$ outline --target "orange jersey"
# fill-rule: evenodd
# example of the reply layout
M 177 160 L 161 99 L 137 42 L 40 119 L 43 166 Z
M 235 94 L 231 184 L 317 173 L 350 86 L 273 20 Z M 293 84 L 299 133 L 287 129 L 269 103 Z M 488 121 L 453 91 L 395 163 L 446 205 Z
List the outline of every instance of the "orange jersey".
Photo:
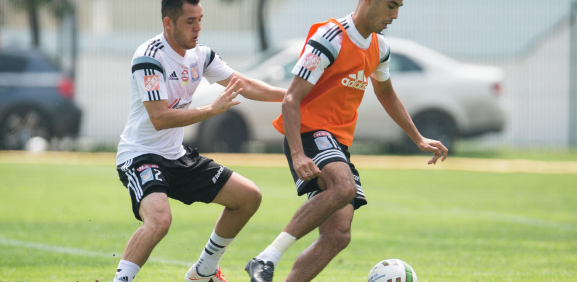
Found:
M 337 25 L 343 33 L 343 39 L 340 51 L 333 64 L 327 68 L 310 92 L 303 100 L 300 105 L 301 117 L 301 133 L 317 130 L 325 130 L 331 132 L 339 142 L 346 146 L 352 146 L 354 132 L 357 120 L 357 110 L 361 102 L 368 83 L 368 77 L 377 67 L 380 61 L 379 45 L 377 35 L 373 33 L 370 48 L 363 50 L 351 41 L 342 25 L 334 19 L 328 20 Z M 285 134 L 282 114 L 273 121 L 273 125 L 280 133 Z M 318 28 L 328 22 L 322 22 L 311 26 L 306 42 L 314 35 Z

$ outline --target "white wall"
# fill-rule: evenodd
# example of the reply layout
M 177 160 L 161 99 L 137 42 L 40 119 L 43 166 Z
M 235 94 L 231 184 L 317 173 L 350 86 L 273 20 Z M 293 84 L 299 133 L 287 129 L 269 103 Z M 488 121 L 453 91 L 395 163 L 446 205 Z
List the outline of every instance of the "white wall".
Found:
M 569 49 L 569 25 L 567 24 L 556 30 L 537 45 L 527 54 L 509 62 L 500 64 L 505 71 L 507 77 L 504 86 L 504 93 L 509 105 L 509 117 L 506 130 L 501 137 L 503 142 L 513 145 L 543 145 L 564 146 L 568 145 L 569 115 L 569 60 L 570 56 Z
M 406 0 L 399 19 L 384 34 L 411 39 L 463 61 L 501 66 L 505 70 L 504 97 L 509 106 L 509 119 L 504 133 L 480 139 L 485 143 L 511 145 L 542 145 L 565 146 L 568 142 L 569 40 L 568 23 L 552 28 L 566 13 L 568 0 L 557 0 L 543 9 L 541 0 L 512 0 L 505 3 L 495 0 L 481 1 L 488 5 L 503 3 L 490 9 L 480 8 L 478 1 L 446 0 Z M 158 0 L 77 0 L 83 5 L 79 10 L 81 31 L 77 81 L 77 100 L 84 110 L 82 136 L 101 142 L 116 143 L 128 116 L 130 62 L 136 47 L 161 31 Z M 254 27 L 254 0 L 243 1 L 235 6 L 224 6 L 218 1 L 204 0 L 205 18 L 201 41 L 221 54 L 230 65 L 238 68 L 247 57 L 256 52 L 258 44 Z M 332 17 L 343 17 L 354 10 L 358 0 L 270 0 L 268 19 L 270 42 L 281 48 L 283 40 L 305 36 L 311 24 Z M 7 44 L 29 41 L 25 21 L 8 15 L 2 28 L 2 40 Z M 43 43 L 49 50 L 56 49 L 58 38 L 53 30 L 44 34 Z M 111 12 L 99 22 L 90 3 Z M 133 15 L 122 12 L 131 9 L 135 10 Z M 6 5 L 6 0 L 0 0 L 0 4 Z

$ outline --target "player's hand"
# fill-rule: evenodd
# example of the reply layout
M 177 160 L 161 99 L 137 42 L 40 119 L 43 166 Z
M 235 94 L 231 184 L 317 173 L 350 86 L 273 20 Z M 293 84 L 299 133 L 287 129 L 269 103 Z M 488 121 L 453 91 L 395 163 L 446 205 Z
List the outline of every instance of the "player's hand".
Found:
M 448 150 L 440 141 L 430 139 L 426 138 L 423 138 L 423 141 L 419 144 L 417 144 L 420 150 L 427 152 L 433 152 L 434 154 L 433 158 L 427 162 L 429 163 L 427 164 L 436 164 L 437 161 L 441 156 L 443 161 L 447 158 Z
M 226 111 L 231 107 L 237 105 L 241 103 L 240 101 L 234 101 L 238 94 L 244 90 L 240 86 L 240 79 L 233 77 L 230 81 L 225 89 L 215 100 L 211 105 L 214 112 L 218 114 L 222 113 Z
M 293 157 L 293 167 L 299 178 L 304 181 L 310 180 L 317 177 L 321 176 L 321 172 L 315 164 L 312 159 L 309 158 L 303 154 Z

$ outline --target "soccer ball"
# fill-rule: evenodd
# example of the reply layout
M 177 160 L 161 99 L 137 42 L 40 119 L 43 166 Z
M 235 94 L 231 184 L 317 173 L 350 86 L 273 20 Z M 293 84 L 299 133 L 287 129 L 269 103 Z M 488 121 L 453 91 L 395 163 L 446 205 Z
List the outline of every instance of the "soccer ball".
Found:
M 388 259 L 380 262 L 373 267 L 369 274 L 368 282 L 418 282 L 416 273 L 410 265 L 403 261 L 398 259 Z

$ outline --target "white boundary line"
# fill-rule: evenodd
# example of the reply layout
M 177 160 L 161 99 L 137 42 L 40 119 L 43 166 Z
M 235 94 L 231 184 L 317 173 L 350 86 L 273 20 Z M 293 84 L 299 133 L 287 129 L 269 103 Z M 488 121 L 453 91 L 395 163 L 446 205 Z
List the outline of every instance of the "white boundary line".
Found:
M 0 237 L 0 245 L 15 247 L 21 247 L 51 252 L 89 257 L 110 258 L 118 260 L 122 257 L 122 253 L 117 254 L 113 253 L 98 252 L 80 249 L 55 246 L 46 244 L 36 243 L 17 240 L 2 238 L 4 237 Z M 182 261 L 151 257 L 147 260 L 151 262 L 176 265 L 185 266 L 190 266 L 193 264 L 188 262 Z
M 574 224 L 545 220 L 529 217 L 486 211 L 474 211 L 462 209 L 452 210 L 457 211 L 462 214 L 466 214 L 470 216 L 488 219 L 493 221 L 508 222 L 522 225 L 561 230 L 575 231 L 577 228 Z M 26 248 L 59 253 L 82 256 L 88 257 L 111 258 L 119 260 L 123 254 L 119 253 L 118 256 L 114 253 L 98 252 L 80 249 L 55 246 L 45 244 L 9 239 L 0 237 L 0 245 L 22 247 Z M 151 257 L 147 261 L 158 263 L 184 266 L 188 267 L 193 263 L 182 261 Z
M 460 208 L 446 209 L 411 209 L 399 204 L 393 204 L 389 202 L 374 200 L 370 200 L 371 205 L 367 205 L 367 208 L 378 209 L 382 210 L 383 206 L 400 213 L 418 213 L 437 214 L 441 216 L 449 215 L 450 216 L 461 215 L 473 218 L 488 220 L 496 222 L 503 222 L 526 226 L 538 227 L 543 228 L 559 230 L 577 231 L 577 225 L 572 223 L 549 220 L 542 219 L 519 215 L 489 211 L 464 209 Z
M 488 211 L 474 211 L 468 210 L 458 209 L 455 211 L 466 213 L 471 216 L 475 216 L 493 221 L 514 223 L 522 225 L 530 226 L 553 229 L 574 231 L 577 230 L 576 226 L 574 224 L 554 221 L 546 220 L 524 216 L 508 214 L 501 213 Z

